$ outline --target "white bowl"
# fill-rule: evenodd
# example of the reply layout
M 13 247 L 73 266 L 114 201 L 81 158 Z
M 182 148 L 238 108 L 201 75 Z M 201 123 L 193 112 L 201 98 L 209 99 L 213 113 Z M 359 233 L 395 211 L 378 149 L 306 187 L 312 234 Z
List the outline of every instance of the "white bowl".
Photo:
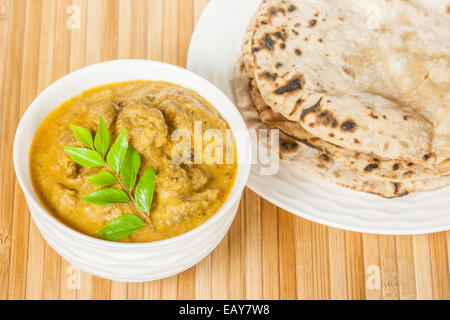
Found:
M 17 129 L 14 145 L 14 164 L 18 180 L 23 190 L 32 218 L 43 236 L 52 248 L 73 265 L 99 277 L 120 281 L 133 282 L 149 281 L 168 277 L 183 271 L 198 263 L 216 247 L 226 234 L 235 216 L 243 190 L 249 175 L 251 154 L 250 139 L 244 122 L 234 104 L 218 89 L 208 81 L 193 73 L 181 68 L 163 63 L 144 60 L 116 60 L 89 66 L 74 72 L 55 82 L 38 96 L 25 113 Z M 229 124 L 235 136 L 239 167 L 235 184 L 226 203 L 215 215 L 202 225 L 182 235 L 161 241 L 145 243 L 124 243 L 104 241 L 82 234 L 68 227 L 56 219 L 41 203 L 32 186 L 29 168 L 29 151 L 34 136 L 37 129 L 50 112 L 67 100 L 87 89 L 108 83 L 127 81 L 132 80 L 147 80 L 168 81 L 196 91 L 212 104 Z

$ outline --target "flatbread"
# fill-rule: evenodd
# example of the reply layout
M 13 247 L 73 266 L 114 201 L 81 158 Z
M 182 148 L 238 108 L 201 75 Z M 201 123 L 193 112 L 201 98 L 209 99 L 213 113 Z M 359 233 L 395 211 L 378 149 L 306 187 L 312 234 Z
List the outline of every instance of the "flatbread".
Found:
M 431 178 L 438 177 L 441 175 L 437 171 L 415 163 L 407 161 L 394 159 L 385 159 L 372 154 L 364 153 L 343 148 L 323 140 L 314 136 L 304 129 L 298 122 L 290 121 L 279 114 L 275 113 L 270 107 L 265 104 L 259 93 L 253 80 L 250 84 L 250 91 L 253 102 L 259 113 L 262 122 L 272 127 L 277 128 L 298 141 L 340 160 L 346 166 L 360 175 L 373 178 L 384 179 L 397 182 L 404 181 L 422 180 L 426 178 Z
M 437 2 L 429 3 L 425 0 L 418 1 L 334 0 L 264 0 L 255 16 L 249 52 L 244 52 L 244 60 L 250 59 L 257 87 L 264 101 L 274 111 L 289 120 L 297 122 L 311 135 L 349 150 L 371 154 L 388 159 L 400 159 L 434 168 L 443 172 L 439 165 L 447 163 L 450 158 L 450 24 L 449 16 Z
M 330 182 L 358 191 L 375 194 L 389 198 L 404 196 L 412 192 L 429 190 L 441 187 L 450 184 L 450 177 L 448 176 L 438 178 L 412 181 L 403 183 L 391 182 L 385 180 L 365 178 L 360 176 L 337 160 L 325 153 L 301 143 L 281 132 L 279 144 L 280 148 L 280 158 L 293 164 L 305 171 L 320 177 L 324 180 Z M 243 66 L 242 60 L 239 60 L 235 68 L 235 74 L 233 83 L 238 107 L 249 129 L 267 129 L 268 127 L 260 120 L 260 116 L 256 108 L 253 103 L 250 93 L 249 81 Z
M 251 53 L 251 41 L 255 23 L 257 16 L 256 12 L 250 23 L 245 34 L 243 44 L 243 60 L 245 71 L 250 80 L 250 92 L 254 103 L 259 112 L 262 121 L 271 126 L 280 129 L 286 134 L 303 143 L 318 150 L 341 160 L 345 165 L 361 175 L 374 178 L 380 178 L 396 182 L 403 181 L 421 180 L 427 178 L 439 177 L 440 172 L 413 162 L 394 159 L 387 159 L 377 156 L 372 153 L 364 153 L 343 148 L 314 136 L 303 128 L 301 124 L 297 122 L 288 120 L 281 115 L 272 111 L 265 103 L 260 94 L 254 79 L 254 62 Z

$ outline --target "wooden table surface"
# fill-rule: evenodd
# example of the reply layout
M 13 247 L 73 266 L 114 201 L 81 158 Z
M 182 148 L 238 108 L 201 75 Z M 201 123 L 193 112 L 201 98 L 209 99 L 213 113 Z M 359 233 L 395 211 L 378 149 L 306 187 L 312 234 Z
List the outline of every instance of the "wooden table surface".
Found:
M 38 94 L 55 80 L 81 67 L 102 61 L 121 58 L 136 58 L 158 60 L 185 66 L 187 52 L 192 30 L 208 0 L 0 0 L 0 290 L 0 299 L 244 299 L 450 299 L 449 265 L 450 251 L 450 231 L 427 235 L 411 236 L 382 236 L 343 231 L 314 223 L 295 216 L 262 199 L 246 189 L 237 216 L 227 236 L 211 254 L 196 266 L 181 274 L 163 280 L 138 284 L 113 282 L 92 276 L 76 269 L 54 252 L 45 242 L 32 222 L 21 190 L 15 176 L 12 160 L 12 145 L 17 124 L 27 107 Z

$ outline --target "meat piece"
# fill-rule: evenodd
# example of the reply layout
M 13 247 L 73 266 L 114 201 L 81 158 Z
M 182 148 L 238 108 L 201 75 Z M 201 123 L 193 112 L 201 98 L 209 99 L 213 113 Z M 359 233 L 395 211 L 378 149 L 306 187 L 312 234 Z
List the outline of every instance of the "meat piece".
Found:
M 113 90 L 107 89 L 108 90 L 103 90 L 96 92 L 95 99 L 97 101 L 102 100 L 115 101 L 117 97 L 115 92 Z
M 188 167 L 188 170 L 187 168 L 189 174 L 190 180 L 193 190 L 197 192 L 204 188 L 207 184 L 209 180 L 209 175 L 206 171 L 201 168 L 197 167 Z
M 79 174 L 79 166 L 73 161 L 69 157 L 64 150 L 64 146 L 80 147 L 80 148 L 85 146 L 76 139 L 72 131 L 70 130 L 65 130 L 58 135 L 58 140 L 61 146 L 60 148 L 55 148 L 51 149 L 56 155 L 51 157 L 56 159 L 55 163 L 52 166 L 54 170 L 54 174 L 55 176 L 59 175 L 63 172 L 65 177 L 71 179 L 76 178 Z
M 88 108 L 89 112 L 88 111 L 86 117 L 86 121 L 88 124 L 88 128 L 93 131 L 96 131 L 98 126 L 98 119 L 100 115 L 102 117 L 107 127 L 110 128 L 114 123 L 116 119 L 118 111 L 120 110 L 119 106 L 115 103 L 108 100 L 103 100 L 93 105 Z
M 180 198 L 172 198 L 170 202 L 164 202 L 159 208 L 159 210 L 154 211 L 152 214 L 152 221 L 156 229 L 160 232 L 168 232 L 172 226 L 179 223 L 184 219 L 192 215 L 196 212 L 200 212 L 201 207 L 201 203 L 197 201 L 191 201 L 191 202 L 179 199 Z
M 185 129 L 189 131 L 189 132 L 193 132 L 194 127 L 194 122 L 190 116 L 181 108 L 177 102 L 170 100 L 168 100 L 161 103 L 160 107 L 163 111 L 168 123 L 170 124 L 171 128 L 176 129 Z
M 181 167 L 174 165 L 171 160 L 165 160 L 160 166 L 158 171 L 158 175 L 156 189 L 161 198 L 168 199 L 173 197 L 186 196 L 192 192 L 191 186 L 190 179 L 186 171 Z
M 161 232 L 170 229 L 170 226 L 179 223 L 189 217 L 202 214 L 208 208 L 209 204 L 215 201 L 220 194 L 220 190 L 214 189 L 210 189 L 203 192 L 195 194 L 188 198 L 183 198 L 174 197 L 170 198 L 170 201 L 161 201 L 160 204 L 159 209 L 152 213 L 152 220 L 154 223 L 156 228 Z
M 55 203 L 59 210 L 67 210 L 75 206 L 78 200 L 78 192 L 58 183 L 57 182 L 51 196 L 52 196 L 53 199 L 52 203 Z
M 76 178 L 79 172 L 79 165 L 72 161 L 71 161 L 69 157 L 67 156 L 63 157 L 66 158 L 63 160 L 68 160 L 67 163 L 66 169 L 65 171 L 67 178 Z M 67 159 L 68 157 L 69 159 Z
M 116 128 L 116 132 L 118 135 L 123 128 L 127 130 L 131 143 L 139 153 L 144 153 L 151 148 L 160 148 L 167 142 L 168 129 L 163 115 L 159 109 L 154 108 L 150 108 L 146 106 L 133 103 L 129 103 L 123 107 L 117 119 Z
M 195 194 L 188 199 L 190 201 L 194 201 L 198 202 L 203 210 L 207 208 L 209 204 L 215 201 L 218 197 L 221 192 L 220 190 L 216 189 L 209 189 L 202 192 L 198 193 Z

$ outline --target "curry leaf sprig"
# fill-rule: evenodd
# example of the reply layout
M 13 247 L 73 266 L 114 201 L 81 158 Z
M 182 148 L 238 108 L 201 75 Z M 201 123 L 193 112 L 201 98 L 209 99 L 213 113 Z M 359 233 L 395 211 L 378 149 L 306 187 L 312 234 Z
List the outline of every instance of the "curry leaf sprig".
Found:
M 78 141 L 88 148 L 80 148 L 67 146 L 63 149 L 73 161 L 82 166 L 89 167 L 102 167 L 106 170 L 87 178 L 90 184 L 103 188 L 82 197 L 83 200 L 89 203 L 101 206 L 115 204 L 127 204 L 131 202 L 137 209 L 141 218 L 133 215 L 124 215 L 117 218 L 107 225 L 96 232 L 96 235 L 112 241 L 120 240 L 135 231 L 145 226 L 145 222 L 151 224 L 149 216 L 156 180 L 155 168 L 151 166 L 144 173 L 136 185 L 138 173 L 141 167 L 141 159 L 139 154 L 128 141 L 127 133 L 124 128 L 110 148 L 110 133 L 103 119 L 99 116 L 98 127 L 94 140 L 88 129 L 79 126 L 71 125 L 70 127 Z M 122 189 L 108 188 L 118 183 Z

